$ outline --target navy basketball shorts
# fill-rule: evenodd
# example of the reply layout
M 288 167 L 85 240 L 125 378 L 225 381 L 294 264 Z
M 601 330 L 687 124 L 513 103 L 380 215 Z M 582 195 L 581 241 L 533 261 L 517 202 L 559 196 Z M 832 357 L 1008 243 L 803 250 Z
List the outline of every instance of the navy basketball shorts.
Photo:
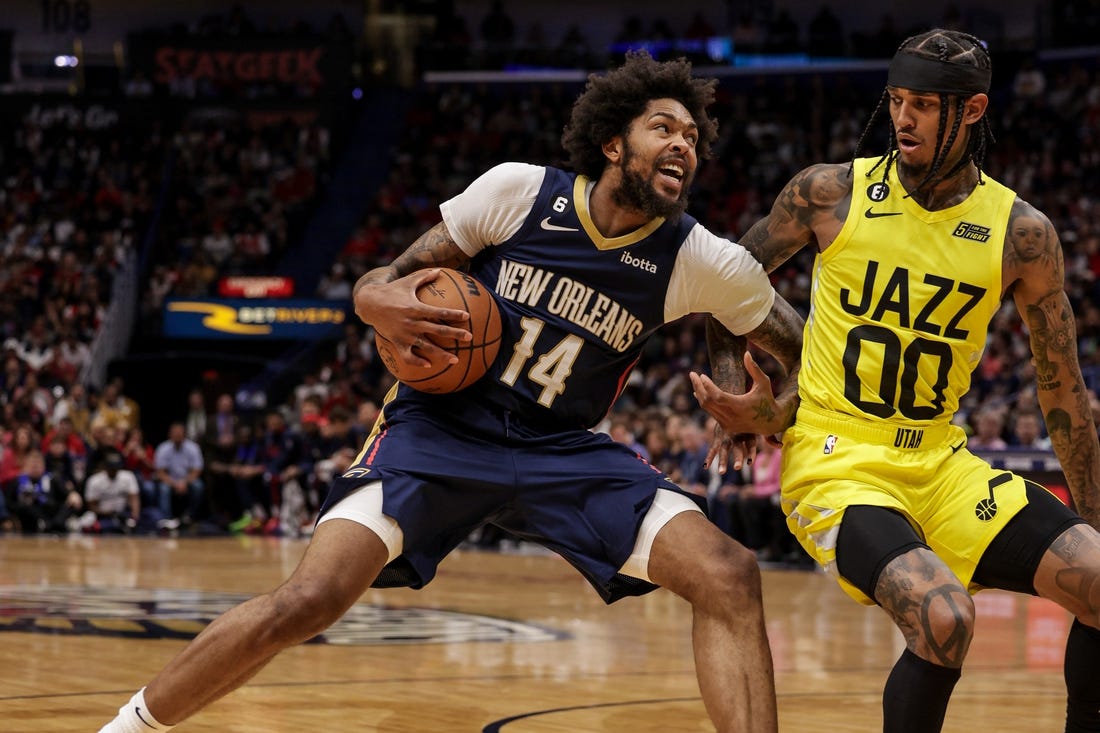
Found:
M 661 526 L 683 510 L 702 510 L 702 500 L 681 491 L 668 477 L 628 448 L 602 434 L 580 429 L 550 433 L 528 429 L 511 417 L 483 412 L 454 420 L 454 415 L 407 411 L 378 429 L 368 440 L 354 465 L 333 483 L 318 522 L 339 518 L 351 519 L 375 531 L 391 551 L 390 562 L 374 585 L 422 587 L 434 577 L 438 563 L 476 528 L 490 521 L 521 539 L 536 542 L 560 554 L 582 573 L 607 602 L 653 590 L 644 571 L 650 545 Z M 647 520 L 659 489 L 662 497 Z

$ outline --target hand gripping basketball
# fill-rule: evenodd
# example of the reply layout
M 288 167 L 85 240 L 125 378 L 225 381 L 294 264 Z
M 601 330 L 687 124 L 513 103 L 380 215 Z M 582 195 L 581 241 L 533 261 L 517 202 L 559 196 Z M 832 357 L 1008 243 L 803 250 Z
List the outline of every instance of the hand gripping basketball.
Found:
M 387 368 L 399 381 L 422 392 L 439 394 L 453 392 L 466 388 L 483 376 L 495 359 L 500 346 L 502 326 L 499 310 L 493 294 L 470 275 L 453 269 L 441 268 L 437 278 L 420 286 L 417 290 L 417 298 L 428 305 L 468 311 L 469 319 L 466 325 L 473 337 L 471 341 L 465 342 L 454 339 L 431 338 L 434 344 L 457 357 L 457 363 L 452 364 L 442 359 L 435 360 L 428 368 L 414 366 L 400 359 L 396 345 L 376 332 L 375 341 L 378 353 Z M 423 351 L 417 350 L 419 356 L 430 359 Z

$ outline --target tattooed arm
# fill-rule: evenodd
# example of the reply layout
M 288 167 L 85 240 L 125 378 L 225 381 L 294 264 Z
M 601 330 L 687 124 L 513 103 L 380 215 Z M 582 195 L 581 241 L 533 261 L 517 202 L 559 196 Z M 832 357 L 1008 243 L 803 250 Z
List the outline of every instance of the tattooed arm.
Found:
M 416 298 L 417 288 L 439 276 L 437 268 L 445 267 L 458 268 L 470 259 L 456 244 L 442 221 L 423 234 L 404 252 L 387 265 L 368 271 L 357 281 L 353 291 L 354 310 L 361 320 L 398 346 L 399 352 L 408 363 L 430 366 L 431 362 L 420 355 L 455 362 L 455 356 L 437 347 L 431 338 L 470 340 L 471 334 L 460 326 L 469 318 L 465 311 L 426 305 Z
M 755 223 L 739 241 L 770 273 L 810 242 L 817 242 L 819 250 L 823 250 L 833 241 L 843 225 L 850 206 L 852 183 L 847 166 L 834 164 L 818 164 L 802 170 L 787 183 L 775 200 L 769 214 Z
M 770 379 L 747 353 L 744 357 L 744 366 L 753 382 L 751 388 L 742 394 L 721 389 L 707 376 L 694 373 L 690 374 L 694 392 L 702 407 L 713 416 L 726 434 L 757 433 L 768 435 L 780 434 L 793 424 L 799 401 L 797 379 L 800 368 L 803 320 L 789 304 L 777 294 L 771 310 L 763 322 L 747 336 L 748 340 L 762 347 L 777 359 L 787 373 L 782 388 L 777 392 L 773 391 Z
M 791 305 L 777 293 L 771 312 L 758 327 L 747 335 L 750 342 L 761 347 L 777 359 L 787 374 L 781 388 L 772 396 L 769 391 L 767 403 L 760 401 L 757 406 L 757 416 L 762 420 L 767 420 L 765 434 L 780 434 L 793 424 L 799 403 L 798 392 L 798 376 L 800 369 L 804 321 Z
M 1004 251 L 1003 278 L 1006 288 L 1011 288 L 1016 306 L 1028 325 L 1039 400 L 1054 450 L 1060 462 L 1077 510 L 1093 527 L 1100 528 L 1100 447 L 1078 358 L 1074 315 L 1064 288 L 1064 261 L 1058 237 L 1047 217 L 1027 203 L 1017 199 L 1012 208 Z
M 744 355 L 747 349 L 747 337 L 734 335 L 712 316 L 708 315 L 706 323 L 706 339 L 713 382 L 722 390 L 735 394 L 742 394 L 746 391 L 747 375 L 743 362 Z M 718 459 L 718 469 L 721 474 L 726 474 L 730 455 L 733 459 L 733 469 L 740 470 L 746 462 L 751 464 L 756 452 L 756 433 L 727 434 L 720 423 L 716 422 L 705 465 L 709 466 L 714 459 Z
M 770 273 L 810 242 L 817 242 L 819 249 L 823 249 L 835 239 L 847 215 L 852 187 L 847 165 L 817 164 L 802 170 L 787 183 L 776 198 L 768 215 L 756 222 L 739 241 Z M 745 338 L 733 336 L 711 316 L 707 326 L 708 351 L 715 385 L 723 391 L 735 394 L 743 394 L 747 381 L 743 362 L 747 344 Z M 787 419 L 792 422 L 797 402 L 797 381 L 790 373 L 785 383 L 787 398 L 779 404 L 781 409 L 789 412 Z M 791 309 L 790 314 L 802 322 Z M 801 346 L 801 330 L 797 342 Z

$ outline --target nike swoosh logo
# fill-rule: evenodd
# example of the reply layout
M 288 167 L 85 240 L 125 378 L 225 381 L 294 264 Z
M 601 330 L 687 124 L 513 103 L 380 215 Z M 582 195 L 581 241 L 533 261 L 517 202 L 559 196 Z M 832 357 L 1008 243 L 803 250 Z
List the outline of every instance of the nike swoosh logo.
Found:
M 578 228 L 574 228 L 561 226 L 550 223 L 550 218 L 546 216 L 540 223 L 541 228 L 548 231 L 561 231 L 576 232 L 580 230 Z
M 961 443 L 956 446 L 951 447 L 953 455 L 955 453 L 956 453 L 963 447 L 964 443 Z
M 901 215 L 902 212 L 873 212 L 870 206 L 865 212 L 865 217 L 870 219 L 884 217 L 894 216 Z
M 142 707 L 135 707 L 135 711 L 137 716 L 142 723 L 151 729 L 155 729 L 155 726 L 149 723 L 142 715 Z

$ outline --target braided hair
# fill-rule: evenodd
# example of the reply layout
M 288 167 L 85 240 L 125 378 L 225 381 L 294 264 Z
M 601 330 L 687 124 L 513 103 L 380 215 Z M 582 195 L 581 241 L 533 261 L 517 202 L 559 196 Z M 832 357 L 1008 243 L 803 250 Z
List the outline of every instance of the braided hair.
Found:
M 966 152 L 956 164 L 944 174 L 939 173 L 959 133 L 966 100 L 971 94 L 949 93 L 940 91 L 940 118 L 934 157 L 928 173 L 917 186 L 914 192 L 948 178 L 972 161 L 977 168 L 979 185 L 983 185 L 982 166 L 988 145 L 995 140 L 987 116 L 983 116 L 969 138 Z M 954 30 L 936 29 L 908 38 L 901 43 L 895 57 L 903 54 L 959 66 L 991 71 L 992 62 L 985 44 L 975 36 Z M 887 150 L 870 170 L 869 175 L 883 165 L 883 182 L 887 179 L 891 167 L 895 162 L 899 153 L 896 144 L 896 131 L 890 118 Z M 889 104 L 889 90 L 884 90 L 856 146 L 855 157 L 859 157 L 869 133 L 882 111 Z M 953 97 L 955 116 L 951 128 L 947 130 L 948 110 Z

